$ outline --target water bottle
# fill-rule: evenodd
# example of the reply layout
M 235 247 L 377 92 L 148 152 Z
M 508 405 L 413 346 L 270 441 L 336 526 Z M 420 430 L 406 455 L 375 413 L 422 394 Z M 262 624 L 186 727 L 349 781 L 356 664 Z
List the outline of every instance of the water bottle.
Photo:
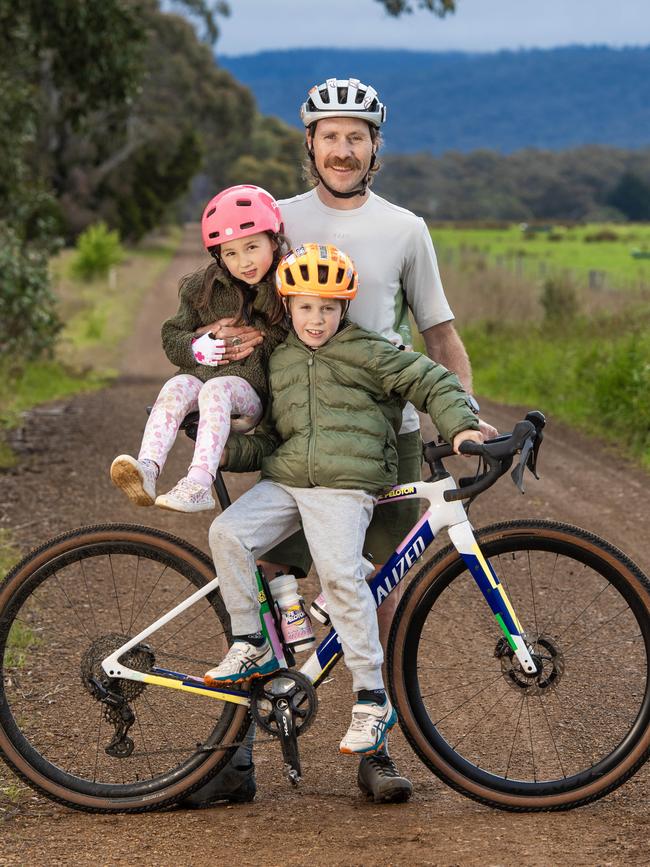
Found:
M 327 605 L 324 594 L 320 593 L 312 603 L 310 607 L 310 615 L 319 622 L 325 625 L 330 624 L 330 617 L 327 609 Z
M 304 601 L 298 592 L 298 586 L 295 576 L 287 574 L 288 575 L 277 575 L 270 583 L 271 594 L 279 609 L 282 634 L 286 645 L 294 652 L 300 652 L 311 648 L 315 641 L 315 637 L 310 619 L 304 607 Z

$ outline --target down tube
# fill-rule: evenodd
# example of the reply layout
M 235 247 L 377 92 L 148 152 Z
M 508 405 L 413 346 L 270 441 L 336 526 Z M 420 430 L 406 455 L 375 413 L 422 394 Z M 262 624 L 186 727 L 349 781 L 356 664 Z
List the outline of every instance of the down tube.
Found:
M 403 579 L 411 568 L 433 541 L 434 535 L 427 511 L 378 573 L 368 582 L 377 606 L 379 606 Z M 315 651 L 300 669 L 301 673 L 306 675 L 316 686 L 322 681 L 326 674 L 342 656 L 342 647 L 336 630 L 332 628 Z

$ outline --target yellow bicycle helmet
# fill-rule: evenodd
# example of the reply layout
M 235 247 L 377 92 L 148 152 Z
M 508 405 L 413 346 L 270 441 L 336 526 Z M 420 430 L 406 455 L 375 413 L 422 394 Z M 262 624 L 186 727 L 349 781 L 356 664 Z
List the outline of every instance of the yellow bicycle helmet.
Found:
M 276 284 L 278 292 L 282 297 L 302 295 L 313 295 L 321 297 L 349 301 L 355 297 L 358 286 L 358 276 L 351 260 L 348 256 L 333 245 L 323 245 L 315 243 L 305 243 L 288 252 L 279 262 L 276 274 Z

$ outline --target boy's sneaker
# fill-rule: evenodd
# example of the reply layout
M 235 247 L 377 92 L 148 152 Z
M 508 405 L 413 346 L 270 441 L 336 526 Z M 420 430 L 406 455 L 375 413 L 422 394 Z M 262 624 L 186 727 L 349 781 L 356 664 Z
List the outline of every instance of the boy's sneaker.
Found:
M 397 715 L 388 698 L 383 704 L 361 702 L 354 705 L 352 711 L 352 722 L 345 736 L 340 744 L 340 752 L 346 754 L 360 754 L 369 755 L 381 750 L 386 741 L 387 734 L 397 721 Z
M 208 671 L 204 676 L 204 680 L 207 685 L 217 687 L 226 683 L 235 683 L 252 678 L 260 677 L 272 673 L 280 668 L 279 664 L 268 641 L 259 647 L 244 641 L 235 641 L 223 661 L 216 667 Z
M 215 508 L 215 502 L 210 487 L 205 487 L 184 476 L 167 494 L 159 495 L 155 500 L 155 505 L 168 510 L 191 513 Z
M 110 476 L 114 485 L 122 490 L 133 503 L 139 506 L 152 506 L 156 498 L 155 490 L 157 475 L 156 470 L 151 466 L 145 463 L 141 463 L 131 456 L 124 454 L 115 458 L 111 465 Z
M 372 798 L 375 803 L 401 803 L 407 801 L 412 795 L 413 787 L 410 781 L 399 773 L 390 756 L 385 752 L 379 752 L 373 755 L 364 756 L 359 763 L 357 783 L 360 789 L 368 798 Z

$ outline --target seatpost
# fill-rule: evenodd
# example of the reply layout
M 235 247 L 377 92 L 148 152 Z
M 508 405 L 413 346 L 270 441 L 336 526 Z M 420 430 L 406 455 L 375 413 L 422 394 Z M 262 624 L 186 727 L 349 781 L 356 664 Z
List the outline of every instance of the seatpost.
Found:
M 231 505 L 231 500 L 228 492 L 220 469 L 218 467 L 217 469 L 213 485 L 222 510 L 224 510 Z

